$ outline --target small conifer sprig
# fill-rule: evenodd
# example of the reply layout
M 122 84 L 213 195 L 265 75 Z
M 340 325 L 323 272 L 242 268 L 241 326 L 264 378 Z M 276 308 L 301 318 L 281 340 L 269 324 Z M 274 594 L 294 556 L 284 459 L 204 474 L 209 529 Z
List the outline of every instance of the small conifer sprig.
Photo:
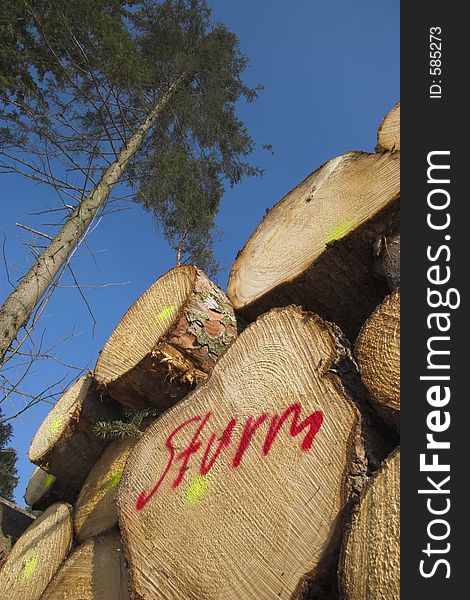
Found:
M 105 421 L 97 422 L 94 427 L 94 432 L 103 439 L 111 439 L 128 436 L 134 438 L 139 437 L 142 433 L 140 428 L 144 419 L 148 417 L 156 416 L 159 412 L 155 409 L 143 409 L 141 410 L 128 410 L 124 412 L 123 417 L 126 420 Z

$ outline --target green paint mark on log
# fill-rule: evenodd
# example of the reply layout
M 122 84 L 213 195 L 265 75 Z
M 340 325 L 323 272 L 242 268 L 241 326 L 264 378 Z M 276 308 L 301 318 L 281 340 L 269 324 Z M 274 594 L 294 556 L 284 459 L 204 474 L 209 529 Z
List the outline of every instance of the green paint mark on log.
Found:
M 207 478 L 203 476 L 198 475 L 189 486 L 186 492 L 186 499 L 189 503 L 193 503 L 202 499 L 206 493 L 208 488 Z
M 38 558 L 36 554 L 33 554 L 26 558 L 25 564 L 22 569 L 22 577 L 27 580 L 30 579 L 35 572 L 37 568 L 38 564 Z
M 114 489 L 119 483 L 122 477 L 123 471 L 123 469 L 120 469 L 113 474 L 110 479 L 108 487 L 108 491 L 110 491 Z
M 58 416 L 57 415 L 52 421 L 49 427 L 49 428 L 52 433 L 57 433 L 60 429 L 62 426 L 62 418 Z
M 339 223 L 327 234 L 326 239 L 326 243 L 330 243 L 334 241 L 338 240 L 342 238 L 351 231 L 354 227 L 354 223 L 352 219 L 345 218 Z
M 56 479 L 56 477 L 50 474 L 48 474 L 45 479 L 43 485 L 44 489 L 47 490 L 51 488 Z
M 176 310 L 176 307 L 173 305 L 169 305 L 159 312 L 156 317 L 157 322 L 162 322 L 166 320 L 172 316 Z

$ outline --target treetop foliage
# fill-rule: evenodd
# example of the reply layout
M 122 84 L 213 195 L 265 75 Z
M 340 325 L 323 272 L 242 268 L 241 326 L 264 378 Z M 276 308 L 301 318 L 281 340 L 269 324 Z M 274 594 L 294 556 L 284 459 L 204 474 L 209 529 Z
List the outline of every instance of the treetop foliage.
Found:
M 248 64 L 235 34 L 222 24 L 213 24 L 210 7 L 206 0 L 134 0 L 127 2 L 115 0 L 0 0 L 0 169 L 4 172 L 18 172 L 55 187 L 65 204 L 78 202 L 92 186 L 171 85 L 178 81 L 177 90 L 149 133 L 142 147 L 131 160 L 121 181 L 120 193 L 126 185 L 132 198 L 153 213 L 165 236 L 183 260 L 196 262 L 201 268 L 210 270 L 215 265 L 212 249 L 214 223 L 225 184 L 234 185 L 244 177 L 261 173 L 247 161 L 255 146 L 246 128 L 237 116 L 236 109 L 239 100 L 251 102 L 257 98 L 259 88 L 248 87 L 241 78 Z

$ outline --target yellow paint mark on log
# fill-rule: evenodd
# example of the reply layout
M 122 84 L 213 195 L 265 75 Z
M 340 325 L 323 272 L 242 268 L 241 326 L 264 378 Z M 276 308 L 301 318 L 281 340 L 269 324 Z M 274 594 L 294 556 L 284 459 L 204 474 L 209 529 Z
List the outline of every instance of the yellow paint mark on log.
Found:
M 57 433 L 60 429 L 62 426 L 62 418 L 58 416 L 52 420 L 52 421 L 49 427 L 50 431 L 54 433 Z
M 36 554 L 33 554 L 26 558 L 26 560 L 22 569 L 22 577 L 27 580 L 30 579 L 35 572 L 37 568 L 38 564 L 38 558 Z
M 176 306 L 172 305 L 169 305 L 163 309 L 157 314 L 156 318 L 157 322 L 162 322 L 166 320 L 171 317 L 176 310 Z
M 338 240 L 342 238 L 351 231 L 354 227 L 354 223 L 352 219 L 345 218 L 339 223 L 327 234 L 326 239 L 326 243 L 330 243 L 334 241 Z
M 186 499 L 189 503 L 193 503 L 202 499 L 207 492 L 208 486 L 207 478 L 203 476 L 198 475 L 189 486 L 186 492 Z
M 107 490 L 108 492 L 114 489 L 119 483 L 122 477 L 123 471 L 123 469 L 120 469 L 113 474 L 110 479 Z
M 48 474 L 45 479 L 43 485 L 44 489 L 47 490 L 51 488 L 56 479 L 56 477 L 50 474 Z

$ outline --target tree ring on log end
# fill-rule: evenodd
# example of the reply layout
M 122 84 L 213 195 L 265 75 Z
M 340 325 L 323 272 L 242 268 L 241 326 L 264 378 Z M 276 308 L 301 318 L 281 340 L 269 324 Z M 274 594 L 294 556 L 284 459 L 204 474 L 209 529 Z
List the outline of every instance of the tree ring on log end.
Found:
M 164 410 L 174 404 L 209 373 L 217 359 L 236 337 L 236 323 L 232 307 L 222 290 L 214 284 L 197 268 L 185 265 L 173 269 L 156 281 L 129 309 L 119 323 L 99 355 L 94 374 L 99 385 L 121 404 L 134 408 L 151 405 Z
M 273 207 L 252 235 L 235 261 L 230 274 L 227 294 L 236 310 L 250 321 L 270 308 L 295 303 L 339 325 L 351 340 L 355 337 L 364 321 L 386 294 L 386 286 L 372 275 L 373 243 L 378 235 L 388 235 L 391 229 L 396 230 L 400 187 L 399 153 L 370 154 L 354 151 L 329 161 L 311 174 Z

